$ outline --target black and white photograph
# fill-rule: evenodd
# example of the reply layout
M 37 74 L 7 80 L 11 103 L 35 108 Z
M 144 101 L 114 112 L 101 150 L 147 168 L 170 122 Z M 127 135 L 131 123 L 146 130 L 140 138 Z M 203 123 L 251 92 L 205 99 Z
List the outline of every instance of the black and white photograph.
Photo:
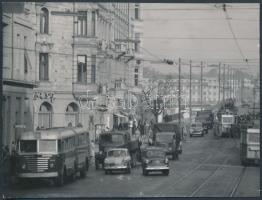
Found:
M 108 198 L 179 197 L 260 197 L 260 18 L 260 5 L 258 0 L 244 3 L 213 2 L 207 3 L 153 3 L 125 1 L 119 2 L 78 1 L 57 2 L 53 1 L 17 2 L 6 1 L 1 3 L 2 59 L 1 133 L 0 138 L 1 151 L 0 168 L 0 198 L 95 198 L 104 197 Z

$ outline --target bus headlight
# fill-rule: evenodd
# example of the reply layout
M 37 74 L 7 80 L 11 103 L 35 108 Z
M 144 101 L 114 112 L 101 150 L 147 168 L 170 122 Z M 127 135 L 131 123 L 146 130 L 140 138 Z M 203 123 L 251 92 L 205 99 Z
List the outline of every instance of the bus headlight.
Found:
M 52 159 L 49 163 L 49 167 L 52 168 L 56 167 L 55 166 L 54 160 L 53 162 Z

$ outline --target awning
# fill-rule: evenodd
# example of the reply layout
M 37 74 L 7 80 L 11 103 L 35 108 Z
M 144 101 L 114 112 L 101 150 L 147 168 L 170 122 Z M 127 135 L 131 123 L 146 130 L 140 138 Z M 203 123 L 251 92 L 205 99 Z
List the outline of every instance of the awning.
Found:
M 118 112 L 114 112 L 114 116 L 115 115 L 121 118 L 128 118 L 127 114 L 123 112 L 119 111 Z

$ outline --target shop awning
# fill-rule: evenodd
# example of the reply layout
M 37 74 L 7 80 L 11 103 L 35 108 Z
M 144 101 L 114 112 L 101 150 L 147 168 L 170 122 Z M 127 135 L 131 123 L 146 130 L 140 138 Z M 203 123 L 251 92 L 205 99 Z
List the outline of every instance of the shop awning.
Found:
M 114 112 L 114 116 L 115 115 L 121 118 L 128 118 L 128 115 L 125 113 L 121 111 L 117 111 L 119 112 Z

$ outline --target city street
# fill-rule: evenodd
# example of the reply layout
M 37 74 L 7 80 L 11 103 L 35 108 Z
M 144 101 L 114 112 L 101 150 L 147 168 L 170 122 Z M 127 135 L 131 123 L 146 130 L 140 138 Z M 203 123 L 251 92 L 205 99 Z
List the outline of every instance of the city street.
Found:
M 51 183 L 45 182 L 32 183 L 28 186 L 15 185 L 11 190 L 11 188 L 6 191 L 6 196 L 10 197 L 24 197 L 28 198 L 33 197 L 118 197 L 196 197 L 250 197 L 259 196 L 260 180 L 260 168 L 257 166 L 251 166 L 245 167 L 241 166 L 239 158 L 239 139 L 231 138 L 216 138 L 210 130 L 209 133 L 203 137 L 196 137 L 188 138 L 183 144 L 183 152 L 178 161 L 170 161 L 170 172 L 169 176 L 154 174 L 147 176 L 143 176 L 141 167 L 138 166 L 132 170 L 130 175 L 118 173 L 107 175 L 101 170 L 96 171 L 92 165 L 85 179 L 79 179 L 72 183 L 68 183 L 62 187 L 54 187 Z

